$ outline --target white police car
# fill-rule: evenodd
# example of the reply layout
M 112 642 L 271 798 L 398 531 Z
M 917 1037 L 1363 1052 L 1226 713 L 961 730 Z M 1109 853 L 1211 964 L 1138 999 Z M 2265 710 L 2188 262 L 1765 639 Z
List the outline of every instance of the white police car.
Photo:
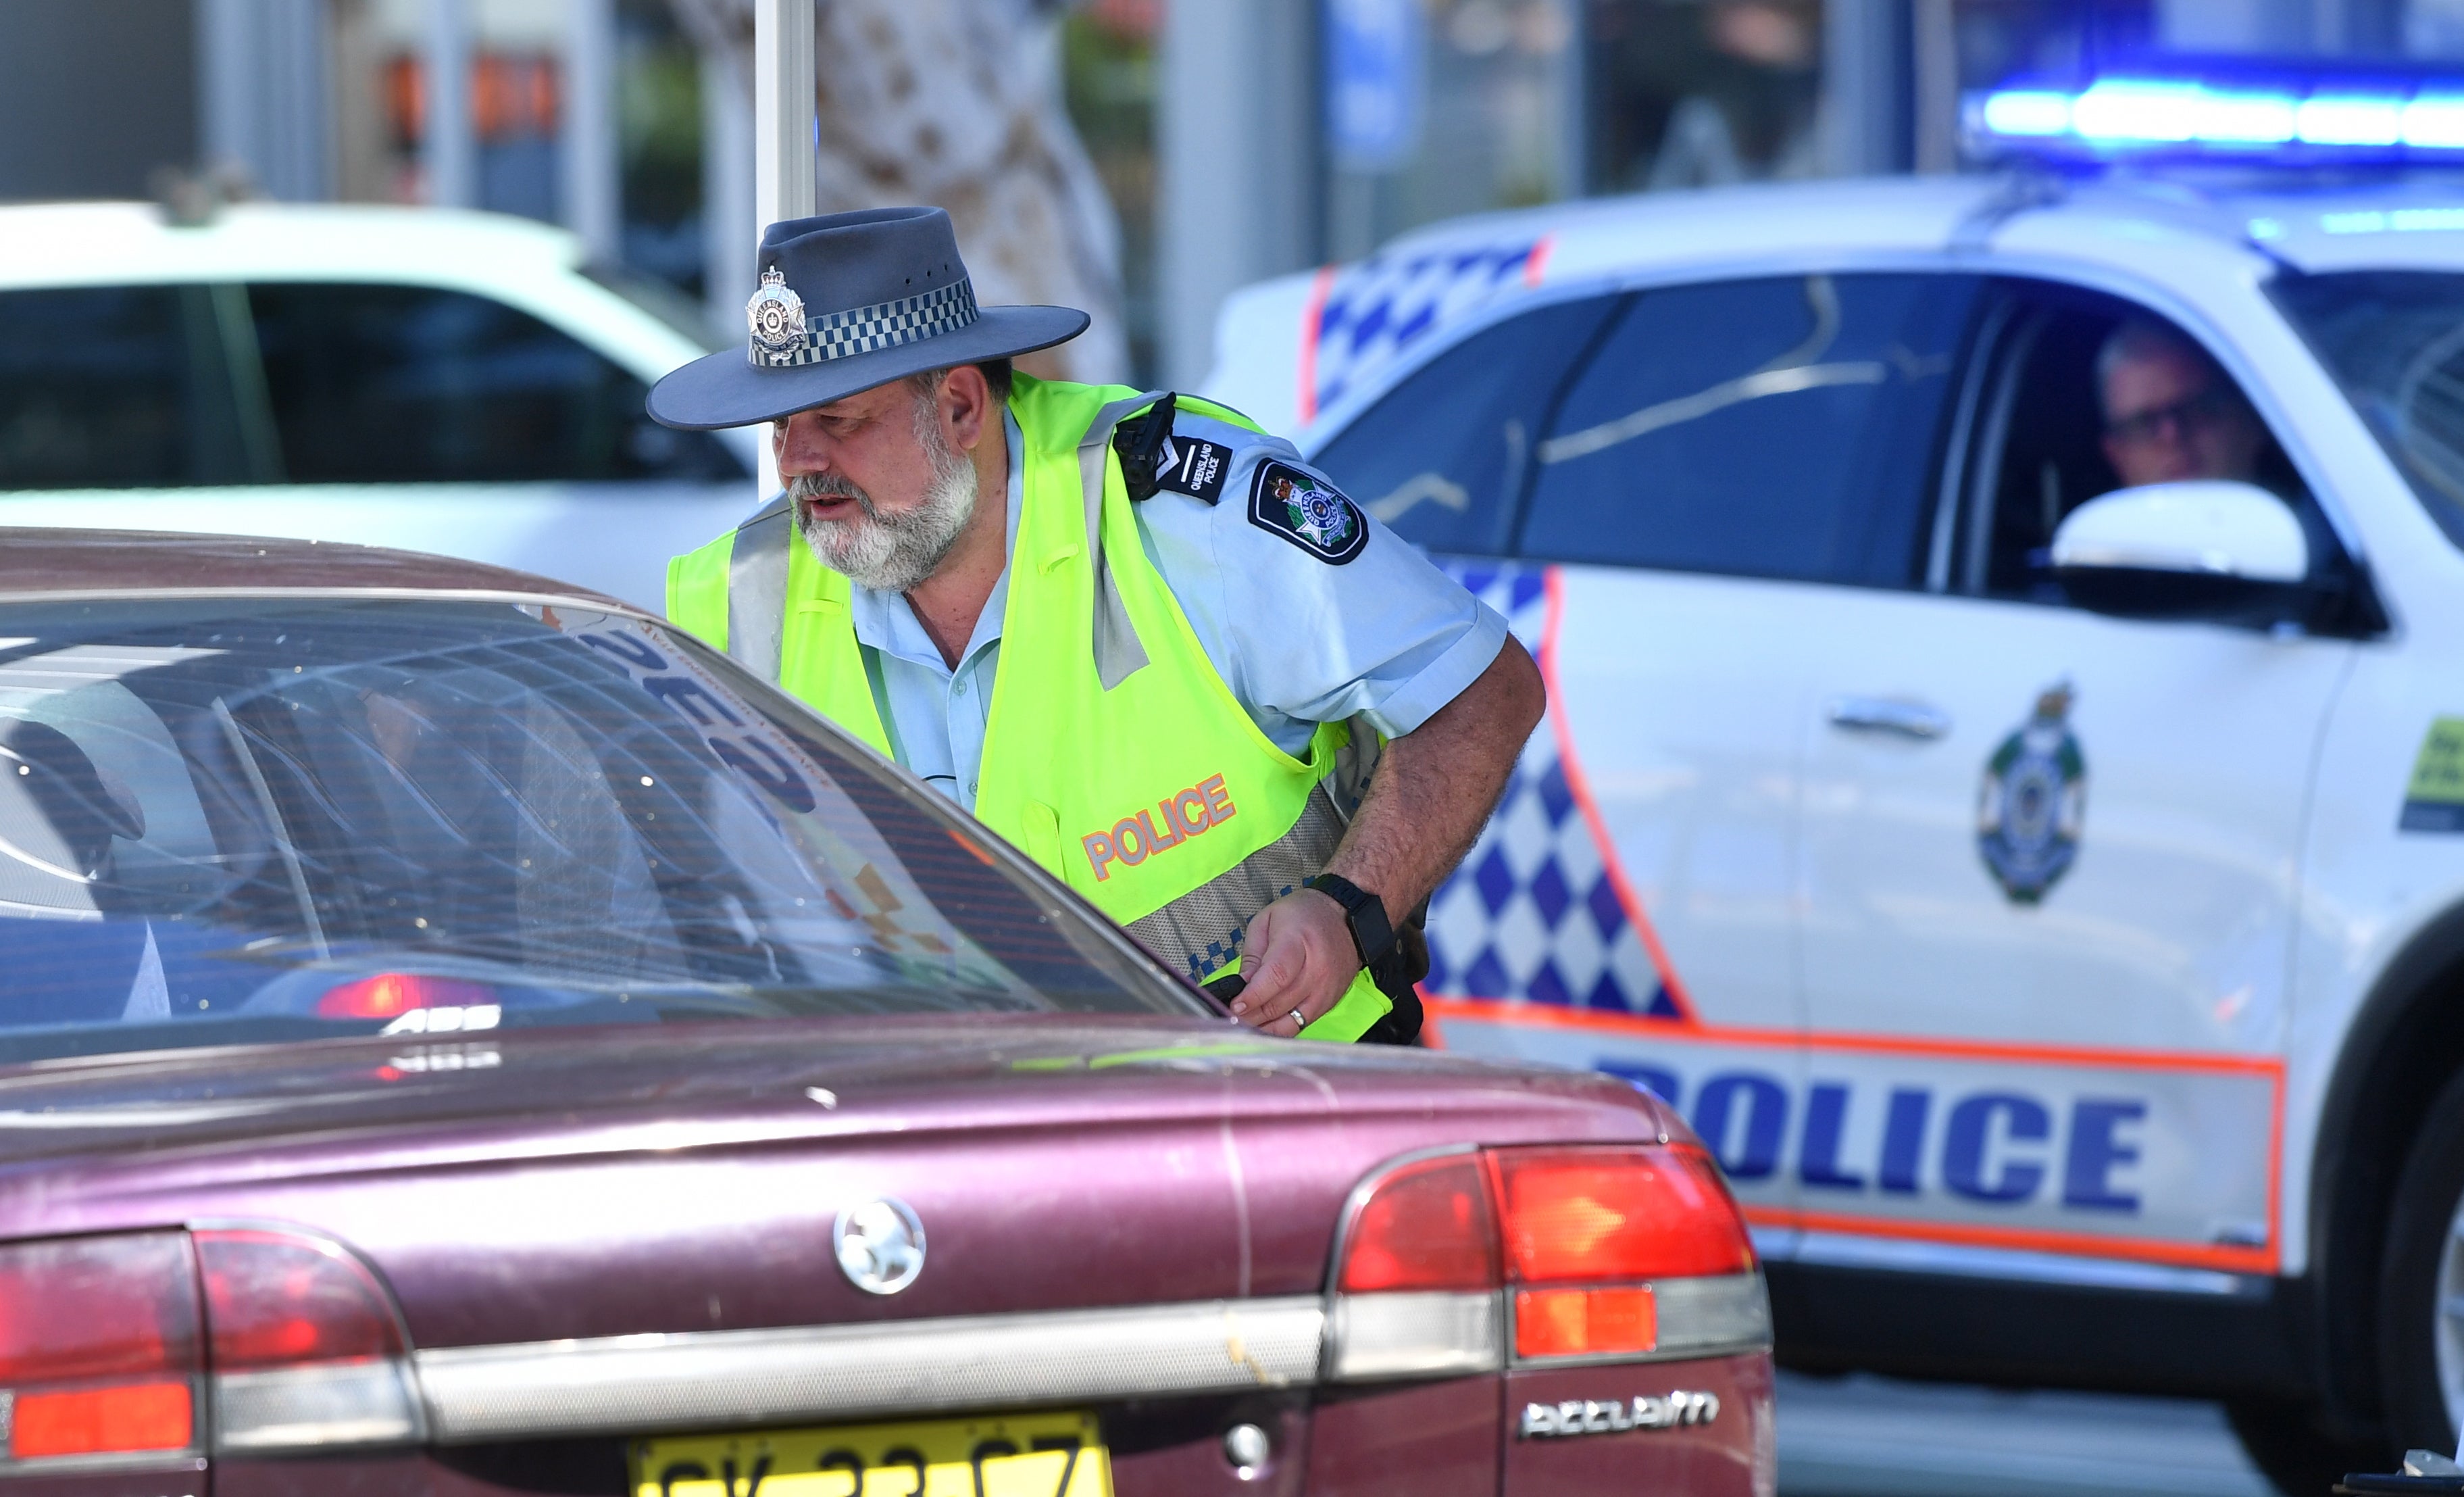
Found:
M 1432 906 L 1431 1029 L 1446 1047 L 1613 1070 L 1675 1100 L 1719 1155 L 1768 1255 L 1784 1363 L 2220 1397 L 2255 1459 L 2290 1491 L 2408 1444 L 2453 1447 L 2464 1398 L 2464 192 L 2398 177 L 2325 189 L 2250 169 L 2271 151 L 2326 160 L 2348 146 L 2399 165 L 2464 141 L 2464 104 L 2379 81 L 2299 89 L 2145 80 L 1978 101 L 1999 125 L 2079 154 L 2221 154 L 2230 167 L 1781 186 L 1579 204 L 1437 226 L 1354 263 L 1251 287 L 1224 309 L 1209 393 L 1288 431 L 1355 498 L 1503 609 L 1546 668 L 1552 704 L 1492 826 Z M 2117 491 L 2110 439 L 2181 432 L 2231 407 L 2255 422 L 2251 480 Z M 2101 394 L 2124 325 L 2141 343 L 2187 337 L 2235 385 L 2110 430 Z
M 0 523 L 221 532 L 363 542 L 454 555 L 576 582 L 655 608 L 663 604 L 664 560 L 735 522 L 755 503 L 750 434 L 672 432 L 647 418 L 643 394 L 658 376 L 705 351 L 693 309 L 582 265 L 579 241 L 558 230 L 503 215 L 371 207 L 235 205 L 198 224 L 176 223 L 149 204 L 91 203 L 0 207 Z

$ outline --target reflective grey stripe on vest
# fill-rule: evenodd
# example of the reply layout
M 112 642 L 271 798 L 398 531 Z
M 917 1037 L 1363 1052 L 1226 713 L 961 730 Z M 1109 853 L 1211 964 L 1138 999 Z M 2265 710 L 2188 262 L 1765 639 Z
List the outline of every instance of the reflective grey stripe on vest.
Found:
M 1108 692 L 1150 662 L 1130 620 L 1102 541 L 1101 527 L 1104 478 L 1111 435 L 1122 419 L 1163 399 L 1168 392 L 1151 391 L 1111 403 L 1099 410 L 1078 446 L 1089 543 L 1096 579 L 1093 628 L 1093 653 L 1101 686 Z
M 1127 931 L 1153 955 L 1193 981 L 1202 982 L 1214 977 L 1240 953 L 1248 922 L 1268 904 L 1298 888 L 1303 879 L 1323 870 L 1332 857 L 1347 828 L 1323 783 L 1313 788 L 1297 822 L 1284 835 L 1221 874 L 1149 914 L 1127 923 Z
M 730 554 L 728 598 L 728 653 L 762 678 L 774 682 L 781 680 L 785 601 L 789 569 L 789 547 L 796 530 L 790 501 L 784 495 L 737 528 Z

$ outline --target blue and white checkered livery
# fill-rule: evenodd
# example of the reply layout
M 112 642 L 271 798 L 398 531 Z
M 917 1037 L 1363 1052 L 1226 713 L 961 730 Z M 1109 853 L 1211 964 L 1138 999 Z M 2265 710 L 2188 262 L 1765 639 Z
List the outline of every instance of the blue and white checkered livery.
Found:
M 1432 898 L 1430 924 L 1432 969 L 1422 987 L 1430 996 L 1529 1002 L 1673 1019 L 1684 1018 L 1650 958 L 1570 780 L 1552 707 L 1526 746 L 1497 812 L 1459 869 Z M 1506 616 L 1514 634 L 1536 657 L 1545 658 L 1548 642 L 1547 573 L 1543 568 L 1446 561 L 1441 563 L 1470 591 Z
M 1491 244 L 1468 243 L 1376 254 L 1332 273 L 1311 331 L 1314 341 L 1311 410 L 1323 410 L 1340 400 L 1348 390 L 1375 383 L 1378 373 L 1428 336 L 1507 295 L 1534 283 L 1547 255 L 1547 240 L 1526 237 Z

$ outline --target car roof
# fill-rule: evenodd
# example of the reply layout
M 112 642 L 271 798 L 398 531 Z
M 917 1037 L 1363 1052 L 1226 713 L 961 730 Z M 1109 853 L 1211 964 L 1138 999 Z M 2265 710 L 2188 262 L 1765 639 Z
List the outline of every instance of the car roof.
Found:
M 1200 389 L 1294 434 L 1345 421 L 1415 357 L 1452 341 L 1448 331 L 1479 324 L 1555 292 L 1622 282 L 1799 272 L 1806 266 L 1939 264 L 1984 272 L 2064 263 L 2125 281 L 2168 285 L 2178 295 L 2265 278 L 2286 266 L 2308 273 L 2389 268 L 2464 270 L 2464 189 L 2449 181 L 2393 179 L 2308 185 L 2281 174 L 2110 173 L 2091 178 L 2017 169 L 1962 175 L 1767 183 L 1592 199 L 1449 220 L 1406 232 L 1361 260 L 1260 283 L 1233 295 L 1218 317 L 1217 363 Z
M 2435 263 L 2464 270 L 2464 184 L 2425 178 L 2306 186 L 2295 179 L 2245 173 L 2230 178 L 2124 174 L 2067 179 L 2038 172 L 1768 183 L 1626 195 L 1448 220 L 1400 235 L 1371 257 L 1390 261 L 1521 237 L 1551 241 L 1545 278 L 1562 282 L 1588 269 L 1642 270 L 1701 260 L 1727 264 L 1765 253 L 1833 255 L 1870 252 L 1940 253 L 1962 241 L 1988 249 L 2000 227 L 2023 220 L 2051 226 L 2082 255 L 2127 263 L 2143 235 L 2116 228 L 2155 228 L 2236 256 L 2256 248 L 2303 269 Z
M 641 610 L 605 596 L 531 574 L 439 556 L 379 547 L 265 538 L 124 531 L 0 527 L 0 602 L 43 597 L 136 597 L 208 593 L 294 595 L 304 593 L 514 597 L 580 604 L 631 614 Z
M 580 240 L 563 230 L 512 215 L 465 210 L 370 205 L 300 205 L 246 203 L 227 206 L 197 226 L 174 224 L 159 206 L 126 201 L 0 205 L 0 285 L 89 284 L 105 282 L 332 276 L 341 267 L 370 279 L 429 279 L 440 265 L 484 264 L 496 278 L 562 275 L 583 262 Z

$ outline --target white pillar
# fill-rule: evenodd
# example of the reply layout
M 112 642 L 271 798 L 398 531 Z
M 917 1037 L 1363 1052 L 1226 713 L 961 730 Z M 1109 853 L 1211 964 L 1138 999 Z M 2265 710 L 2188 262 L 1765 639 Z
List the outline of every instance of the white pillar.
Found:
M 560 135 L 561 209 L 565 225 L 583 239 L 586 253 L 592 260 L 614 261 L 621 256 L 622 202 L 616 107 L 616 36 L 613 0 L 565 0 L 566 20 Z
M 755 217 L 759 226 L 814 214 L 817 199 L 816 85 L 815 69 L 816 16 L 813 0 L 754 0 L 756 22 L 754 55 Z M 781 483 L 767 440 L 762 442 L 759 492 L 764 497 L 779 491 Z
M 197 8 L 200 130 L 206 165 L 237 165 L 267 195 L 285 201 L 319 201 L 332 196 L 328 122 L 325 12 L 321 0 L 201 0 Z
M 1157 241 L 1162 379 L 1171 387 L 1194 388 L 1212 365 L 1215 317 L 1227 295 L 1246 283 L 1309 266 L 1321 254 L 1318 144 L 1324 105 L 1313 66 L 1318 8 L 1313 0 L 1175 0 L 1166 6 L 1159 59 Z
M 753 256 L 762 226 L 756 209 L 754 113 L 749 88 L 738 65 L 714 48 L 703 53 L 699 63 L 703 126 L 703 203 L 705 295 L 710 321 L 722 338 L 743 337 L 743 307 L 754 287 Z
M 439 206 L 473 207 L 478 203 L 477 142 L 471 96 L 473 45 L 470 0 L 427 0 L 427 24 L 422 60 L 425 91 L 423 157 L 429 203 Z
M 817 193 L 815 43 L 816 22 L 814 0 L 755 0 L 755 143 L 756 215 L 761 225 L 813 214 Z

